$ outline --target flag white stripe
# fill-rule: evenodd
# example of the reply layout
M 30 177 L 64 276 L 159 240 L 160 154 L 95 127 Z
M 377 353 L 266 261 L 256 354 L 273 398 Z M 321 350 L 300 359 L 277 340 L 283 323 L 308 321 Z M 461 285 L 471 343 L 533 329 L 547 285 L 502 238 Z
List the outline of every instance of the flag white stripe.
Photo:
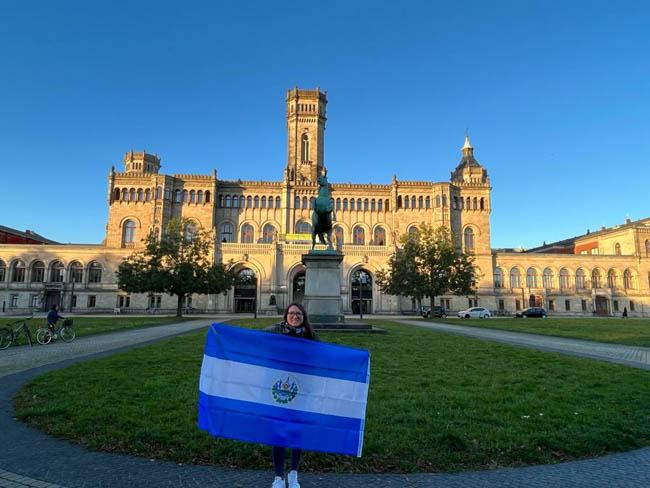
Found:
M 237 400 L 252 402 L 294 410 L 354 418 L 365 419 L 368 384 L 353 381 L 292 372 L 215 358 L 211 356 L 204 355 L 199 388 L 205 394 Z M 288 374 L 296 379 L 299 390 L 294 400 L 287 404 L 278 403 L 272 396 L 272 385 L 279 379 L 286 379 Z

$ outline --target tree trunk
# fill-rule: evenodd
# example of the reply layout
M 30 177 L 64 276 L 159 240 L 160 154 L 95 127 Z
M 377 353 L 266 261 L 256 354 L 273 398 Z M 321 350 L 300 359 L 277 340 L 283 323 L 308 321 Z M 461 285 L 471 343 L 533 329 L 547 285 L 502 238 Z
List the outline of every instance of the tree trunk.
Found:
M 185 294 L 180 294 L 176 296 L 178 297 L 177 305 L 177 311 L 176 316 L 178 317 L 182 317 L 182 306 L 184 295 Z

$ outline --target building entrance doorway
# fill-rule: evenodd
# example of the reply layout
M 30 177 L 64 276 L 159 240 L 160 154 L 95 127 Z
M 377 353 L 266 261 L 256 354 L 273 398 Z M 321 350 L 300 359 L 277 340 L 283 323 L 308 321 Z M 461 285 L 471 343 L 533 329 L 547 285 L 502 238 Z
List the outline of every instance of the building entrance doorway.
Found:
M 52 305 L 55 305 L 60 308 L 61 303 L 61 293 L 58 291 L 50 291 L 46 292 L 45 301 L 45 309 L 46 311 L 51 309 Z
M 361 309 L 366 314 L 372 313 L 372 276 L 366 271 L 361 269 L 354 272 L 351 279 L 350 290 L 351 295 L 350 300 L 352 314 L 359 314 Z
M 529 307 L 542 307 L 544 306 L 544 302 L 542 296 L 538 295 L 531 294 L 529 297 Z
M 237 313 L 253 313 L 256 307 L 257 287 L 257 279 L 254 272 L 249 269 L 243 269 L 238 276 L 238 282 L 235 286 L 234 291 L 234 311 Z
M 293 291 L 292 302 L 302 304 L 304 298 L 305 288 L 305 273 L 301 272 L 296 275 L 293 280 Z
M 608 298 L 604 296 L 595 296 L 595 311 L 597 315 L 602 316 L 609 316 Z

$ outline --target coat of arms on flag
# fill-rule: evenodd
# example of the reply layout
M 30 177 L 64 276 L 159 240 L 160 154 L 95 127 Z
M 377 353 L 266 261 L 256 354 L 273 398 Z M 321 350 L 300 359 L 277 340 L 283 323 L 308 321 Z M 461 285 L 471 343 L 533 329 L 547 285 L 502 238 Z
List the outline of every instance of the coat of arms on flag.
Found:
M 361 456 L 369 380 L 369 351 L 218 324 L 213 324 L 208 331 L 199 387 L 199 428 L 215 436 L 250 442 L 327 452 Z

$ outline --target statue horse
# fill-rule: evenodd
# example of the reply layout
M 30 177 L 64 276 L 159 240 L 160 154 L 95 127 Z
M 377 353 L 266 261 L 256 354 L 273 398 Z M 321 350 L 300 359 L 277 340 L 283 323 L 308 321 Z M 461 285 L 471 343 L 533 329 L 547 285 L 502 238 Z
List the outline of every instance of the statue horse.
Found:
M 333 250 L 331 237 L 332 231 L 333 214 L 334 210 L 329 189 L 328 181 L 326 175 L 324 174 L 318 176 L 318 196 L 315 201 L 314 210 L 312 214 L 312 251 L 316 243 L 316 236 L 318 235 L 320 242 L 327 245 L 327 250 Z

